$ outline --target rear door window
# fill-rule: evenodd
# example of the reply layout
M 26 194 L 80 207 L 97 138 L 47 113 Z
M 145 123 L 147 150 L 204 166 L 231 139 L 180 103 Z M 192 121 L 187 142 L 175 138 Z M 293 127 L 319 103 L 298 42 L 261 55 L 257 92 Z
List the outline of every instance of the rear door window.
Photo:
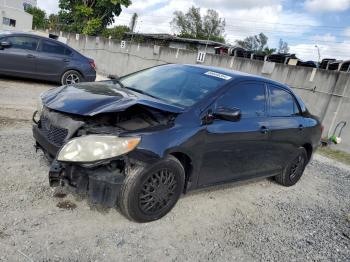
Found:
M 59 55 L 63 55 L 67 54 L 66 47 L 60 44 L 56 43 L 52 41 L 44 40 L 42 40 L 41 43 L 41 52 L 43 52 L 51 54 Z
M 242 118 L 252 118 L 261 117 L 265 116 L 266 110 L 266 91 L 265 84 L 262 82 L 245 82 L 231 87 L 222 97 L 218 99 L 217 103 L 217 107 L 235 108 L 239 108 L 241 110 Z
M 10 36 L 12 37 L 7 37 L 6 41 L 10 42 L 11 44 L 11 48 L 14 48 L 26 50 L 30 50 L 34 51 L 37 49 L 39 41 L 38 38 L 33 37 L 21 36 Z
M 294 116 L 300 114 L 299 108 L 295 100 L 295 99 L 291 93 L 279 87 L 270 85 L 269 88 L 269 96 L 270 100 L 269 102 L 270 106 L 269 111 L 270 116 L 275 117 L 285 117 Z

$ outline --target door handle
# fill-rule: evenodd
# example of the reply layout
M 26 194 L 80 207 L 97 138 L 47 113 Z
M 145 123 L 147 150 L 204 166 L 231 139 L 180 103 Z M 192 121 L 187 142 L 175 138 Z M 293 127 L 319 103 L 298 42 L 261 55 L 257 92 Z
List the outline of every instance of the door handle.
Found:
M 68 63 L 71 61 L 68 59 L 63 59 L 63 62 Z
M 29 54 L 28 53 L 27 58 L 35 58 L 37 57 L 31 54 Z
M 262 126 L 260 130 L 260 131 L 262 134 L 266 134 L 270 131 L 269 130 L 267 127 L 263 126 Z

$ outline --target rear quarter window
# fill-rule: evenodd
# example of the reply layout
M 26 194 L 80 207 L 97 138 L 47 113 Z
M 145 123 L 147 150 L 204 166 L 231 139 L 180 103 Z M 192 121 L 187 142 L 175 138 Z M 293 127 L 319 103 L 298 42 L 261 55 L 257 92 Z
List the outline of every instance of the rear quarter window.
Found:
M 289 92 L 283 89 L 276 86 L 269 85 L 269 112 L 270 116 L 275 117 L 284 117 L 295 116 L 300 114 L 300 111 L 295 99 L 293 95 Z
M 51 41 L 43 40 L 41 43 L 41 51 L 46 53 L 58 55 L 66 55 L 67 53 L 67 49 L 66 47 L 62 45 Z

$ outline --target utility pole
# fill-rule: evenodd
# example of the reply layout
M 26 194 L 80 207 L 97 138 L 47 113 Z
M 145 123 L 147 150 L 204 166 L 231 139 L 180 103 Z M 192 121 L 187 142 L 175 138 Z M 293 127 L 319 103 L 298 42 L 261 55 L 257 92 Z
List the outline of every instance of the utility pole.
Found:
M 205 51 L 204 52 L 206 53 L 208 45 L 209 39 L 210 41 L 210 36 L 211 36 L 214 26 L 210 29 L 210 30 L 207 41 L 206 42 Z
M 320 63 L 321 56 L 320 51 L 320 49 L 318 45 L 315 45 L 315 49 L 316 47 L 318 51 L 318 63 Z
M 138 17 L 137 13 L 134 13 L 132 16 L 130 23 L 130 30 L 132 34 L 131 39 L 131 44 L 133 41 L 134 35 L 137 27 L 138 21 Z

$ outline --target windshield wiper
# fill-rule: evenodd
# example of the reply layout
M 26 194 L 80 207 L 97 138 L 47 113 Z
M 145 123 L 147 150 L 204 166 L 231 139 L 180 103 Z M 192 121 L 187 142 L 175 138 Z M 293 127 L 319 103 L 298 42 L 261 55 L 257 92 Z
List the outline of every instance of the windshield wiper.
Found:
M 116 78 L 112 79 L 112 80 L 114 84 L 118 84 L 121 88 L 125 88 L 125 87 L 121 82 L 119 79 L 120 78 Z
M 141 94 L 149 96 L 156 99 L 166 101 L 160 98 L 143 91 L 144 90 L 135 89 L 137 88 L 130 87 L 123 85 L 123 83 L 118 79 L 120 78 L 115 78 L 113 79 L 112 79 L 114 84 L 118 84 L 121 88 L 123 88 L 131 90 L 135 92 L 141 93 Z
M 155 96 L 143 91 L 144 90 L 140 90 L 132 87 L 124 86 L 123 86 L 124 88 L 134 91 L 138 93 L 142 93 L 141 94 L 149 96 L 153 98 L 163 100 L 160 98 Z

